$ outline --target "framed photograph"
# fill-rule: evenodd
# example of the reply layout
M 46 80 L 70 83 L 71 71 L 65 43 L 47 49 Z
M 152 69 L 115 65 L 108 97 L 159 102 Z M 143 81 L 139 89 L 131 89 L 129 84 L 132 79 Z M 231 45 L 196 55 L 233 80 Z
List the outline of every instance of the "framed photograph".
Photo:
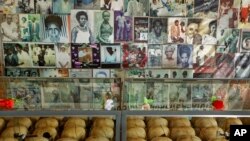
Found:
M 77 9 L 84 9 L 99 10 L 100 8 L 100 4 L 101 4 L 100 0 L 75 0 L 74 3 L 74 8 Z
M 161 68 L 162 64 L 162 46 L 159 44 L 151 44 L 149 45 L 148 46 L 148 68 Z
M 134 42 L 147 42 L 148 40 L 148 34 L 149 30 L 148 25 L 149 23 L 148 19 L 149 21 L 148 17 L 134 17 Z
M 92 70 L 90 69 L 70 69 L 69 72 L 69 77 L 72 78 L 92 78 Z
M 47 14 L 52 14 L 53 11 L 52 10 L 53 7 L 52 2 L 54 0 L 45 0 L 47 1 L 41 0 L 34 0 L 35 2 L 35 11 L 36 11 L 35 13 L 44 15 Z
M 133 18 L 129 16 L 124 16 L 124 13 L 121 11 L 114 11 L 114 39 L 115 37 L 114 42 L 133 41 L 131 40 L 133 40 L 132 36 L 133 38 Z M 112 2 L 114 2 L 121 1 L 119 0 L 115 1 Z
M 40 76 L 39 71 L 38 69 L 28 68 L 29 69 L 23 68 L 5 68 L 5 76 L 10 77 L 38 77 Z
M 94 34 L 94 12 L 90 10 L 71 10 L 71 24 L 70 22 L 71 30 L 71 42 L 74 43 L 90 43 L 92 44 L 96 42 L 96 40 Z M 83 35 L 86 38 L 82 38 Z
M 163 69 L 147 69 L 146 68 L 145 73 L 146 78 L 169 78 L 170 76 L 169 77 L 170 73 L 169 70 Z
M 15 99 L 16 102 L 15 103 L 14 108 L 22 110 L 41 110 L 41 83 L 34 81 L 36 82 L 30 81 L 15 80 L 9 83 L 7 90 L 7 97 Z
M 129 78 L 145 78 L 146 77 L 145 70 L 143 69 L 130 69 L 125 72 L 126 73 L 126 77 Z
M 250 78 L 250 64 L 249 66 L 250 60 L 249 62 L 250 58 L 250 53 L 236 53 L 235 56 L 234 60 L 235 72 L 235 78 Z
M 194 110 L 198 110 L 207 111 L 212 109 L 211 100 L 212 95 L 213 93 L 212 84 L 209 82 L 193 82 L 192 85 L 192 109 Z
M 239 52 L 240 36 L 240 30 L 238 29 L 224 29 L 222 33 L 217 32 L 218 44 L 221 46 L 225 46 L 223 47 L 217 47 L 217 53 L 235 53 Z
M 186 31 L 187 19 L 185 18 L 168 18 L 168 32 L 169 30 L 168 38 L 168 42 L 171 43 L 185 43 L 186 41 L 186 35 L 185 37 Z
M 177 66 L 177 45 L 175 44 L 166 44 L 161 46 L 163 46 L 162 64 L 162 68 L 176 68 Z
M 110 78 L 110 69 L 93 69 L 93 78 Z
M 217 53 L 215 56 L 215 67 L 216 65 L 215 70 L 213 76 L 215 78 L 234 78 L 235 74 L 234 63 L 234 54 L 227 54 Z
M 100 66 L 101 61 L 100 54 L 100 44 L 92 44 L 94 45 L 86 44 L 71 44 L 71 54 L 72 68 L 99 68 Z
M 74 0 L 62 0 L 64 1 L 60 0 L 53 0 L 52 7 L 53 5 L 53 13 L 56 14 L 70 14 L 72 8 L 73 10 L 74 8 Z
M 240 52 L 250 52 L 250 31 L 246 30 L 242 30 L 242 36 L 241 45 Z
M 33 63 L 34 67 L 56 67 L 56 55 L 55 46 L 54 44 L 46 43 L 31 43 L 30 46 L 32 54 Z
M 56 47 L 56 67 L 59 68 L 71 68 L 71 51 L 70 51 L 71 49 L 70 44 L 59 44 L 61 43 L 55 45 Z
M 23 42 L 38 42 L 42 40 L 42 35 L 43 31 L 41 25 L 42 25 L 41 18 L 39 14 L 20 14 L 19 17 L 19 24 L 20 28 L 21 38 Z
M 149 21 L 149 26 L 148 43 L 151 44 L 163 44 L 167 43 L 167 33 L 168 19 L 166 18 L 150 18 Z
M 169 78 L 186 79 L 184 78 L 193 78 L 193 70 L 191 69 L 170 69 L 169 72 Z
M 14 42 L 21 41 L 20 34 L 20 30 L 19 32 L 20 28 L 18 27 L 19 19 L 19 15 L 15 14 L 1 14 L 0 17 L 0 26 L 2 31 L 0 36 L 2 37 L 2 41 L 5 42 Z
M 149 16 L 149 1 L 141 0 L 124 0 L 124 8 L 125 16 L 131 16 L 129 17 L 140 16 Z
M 30 14 L 35 13 L 35 1 L 31 0 L 16 0 L 16 13 L 25 13 L 29 14 L 28 13 Z
M 193 51 L 193 47 L 192 45 L 178 44 L 177 47 L 177 66 L 180 68 L 191 68 L 194 66 L 192 65 L 193 61 L 192 59 L 193 53 L 192 55 Z
M 120 44 L 108 44 L 110 45 L 106 44 L 108 45 L 102 45 L 101 48 L 101 67 L 104 68 L 121 68 L 121 48 Z
M 3 43 L 4 56 L 5 67 L 32 67 L 33 65 L 32 63 L 31 50 L 28 44 L 26 43 Z
M 70 35 L 69 33 L 70 29 L 69 16 L 67 15 L 42 15 L 41 17 L 42 25 L 45 25 L 41 27 L 43 32 L 42 31 L 43 42 L 50 43 L 69 43 Z
M 94 33 L 96 41 L 97 42 L 102 44 L 103 43 L 114 43 L 114 11 L 109 11 L 105 10 L 103 11 L 95 11 L 94 14 Z
M 193 15 L 194 17 L 205 18 L 217 18 L 218 11 L 219 1 L 215 0 L 194 0 L 194 15 Z

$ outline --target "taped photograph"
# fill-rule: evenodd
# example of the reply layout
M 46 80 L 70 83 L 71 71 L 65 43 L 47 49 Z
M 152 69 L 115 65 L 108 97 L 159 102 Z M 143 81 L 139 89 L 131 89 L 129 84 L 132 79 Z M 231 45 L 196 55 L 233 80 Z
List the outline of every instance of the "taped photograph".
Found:
M 148 35 L 149 29 L 148 27 L 149 21 L 148 17 L 134 17 L 134 42 L 147 42 L 148 40 Z
M 234 60 L 235 70 L 235 78 L 250 78 L 250 53 L 236 53 L 235 56 Z
M 70 69 L 69 72 L 69 77 L 72 78 L 92 78 L 92 69 Z
M 234 78 L 235 73 L 234 64 L 234 54 L 228 54 L 220 53 L 216 53 L 215 58 L 215 70 L 213 76 L 215 78 Z
M 102 45 L 101 48 L 101 68 L 121 68 L 121 48 L 120 44 L 109 44 L 111 45 L 105 44 L 107 45 Z
M 43 15 L 48 14 L 52 14 L 52 7 L 53 9 L 52 2 L 54 0 L 34 0 L 35 2 L 35 10 L 37 14 L 41 14 Z
M 148 68 L 161 68 L 162 64 L 162 45 L 158 44 L 149 44 L 148 47 Z
M 30 46 L 32 54 L 33 63 L 34 67 L 56 67 L 56 56 L 55 45 L 53 44 L 46 43 L 48 44 L 40 43 L 35 43 L 33 44 L 34 43 L 30 44 Z
M 219 48 L 217 46 L 217 52 L 220 53 L 235 53 L 239 52 L 240 36 L 240 30 L 238 29 L 225 29 L 221 35 L 219 36 L 217 36 L 218 42 L 219 45 L 224 46 L 226 47 L 221 48 L 223 47 Z
M 1 36 L 2 41 L 10 42 L 14 42 L 21 41 L 20 36 L 20 28 L 18 27 L 19 19 L 19 15 L 15 14 L 0 14 L 1 33 L 0 38 Z
M 145 72 L 146 78 L 169 78 L 170 76 L 170 71 L 165 69 L 166 70 L 162 69 L 146 69 Z
M 70 14 L 72 8 L 73 10 L 74 8 L 74 0 L 53 0 L 53 4 L 52 2 L 53 8 L 53 13 L 56 14 Z
M 194 0 L 194 13 L 193 17 L 206 18 L 217 18 L 219 3 L 219 1 L 217 0 Z
M 10 77 L 38 77 L 40 76 L 39 71 L 39 69 L 27 68 L 29 69 L 23 68 L 5 68 L 5 76 Z
M 4 54 L 5 58 L 4 56 L 5 63 L 5 67 L 31 67 L 33 66 L 32 61 L 31 53 L 31 49 L 30 49 L 28 44 L 26 43 L 3 43 Z
M 147 0 L 124 0 L 124 8 L 125 16 L 132 16 L 130 17 L 139 16 L 149 16 L 149 1 Z
M 192 110 L 195 110 L 208 111 L 212 109 L 211 100 L 213 92 L 212 85 L 211 83 L 207 82 L 195 82 L 193 83 L 192 84 Z
M 130 41 L 132 40 L 133 32 L 132 33 L 133 27 L 133 18 L 128 16 L 124 16 L 124 13 L 121 11 L 114 11 L 114 30 L 115 42 Z
M 84 9 L 99 10 L 100 8 L 100 0 L 75 0 L 74 3 L 74 8 L 77 9 Z
M 162 62 L 162 68 L 176 68 L 177 66 L 177 45 L 175 44 L 165 44 L 167 45 L 163 45 L 163 49 Z
M 177 47 L 177 64 L 178 68 L 192 68 L 193 66 L 193 62 L 192 58 L 193 54 L 192 55 L 193 50 L 193 46 L 191 45 L 178 44 Z
M 242 34 L 241 45 L 240 52 L 250 52 L 250 31 L 248 30 L 242 30 Z
M 100 66 L 101 61 L 100 52 L 100 44 L 92 44 L 94 45 L 86 44 L 71 44 L 71 54 L 72 68 L 80 68 L 78 69 L 85 68 L 99 68 Z
M 106 10 L 102 11 L 95 11 L 94 14 L 94 34 L 97 41 L 95 42 L 102 43 L 113 43 L 114 41 L 114 13 L 113 11 L 109 11 Z
M 167 43 L 167 33 L 168 19 L 166 18 L 150 18 L 149 21 L 149 26 L 148 43 L 151 44 L 163 44 Z
M 70 22 L 71 30 L 71 42 L 74 43 L 91 43 L 91 44 L 95 43 L 94 26 L 94 20 L 93 11 L 87 10 L 88 11 L 78 10 L 71 10 L 71 24 Z
M 70 25 L 69 20 L 70 20 L 68 15 L 42 15 L 41 19 L 43 27 L 42 25 L 41 29 L 43 32 L 42 31 L 43 42 L 52 43 L 69 43 L 70 37 L 69 30 L 70 32 Z
M 186 35 L 185 37 L 186 31 L 187 19 L 185 18 L 168 18 L 168 32 L 169 30 L 168 38 L 168 42 L 171 43 L 185 43 L 186 41 Z

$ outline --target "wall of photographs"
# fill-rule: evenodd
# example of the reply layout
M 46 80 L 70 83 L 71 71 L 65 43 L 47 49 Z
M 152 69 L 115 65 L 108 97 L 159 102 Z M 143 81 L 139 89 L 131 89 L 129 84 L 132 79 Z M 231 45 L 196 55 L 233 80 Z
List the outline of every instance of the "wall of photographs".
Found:
M 1 50 L 0 64 L 2 76 L 13 77 L 70 78 L 123 78 L 141 78 L 145 79 L 150 78 L 205 78 L 226 79 L 242 78 L 246 79 L 250 78 L 250 21 L 249 0 L 45 0 L 9 0 L 7 1 L 0 1 Z M 250 93 L 249 86 L 247 82 L 247 93 Z M 207 90 L 211 86 L 206 86 Z

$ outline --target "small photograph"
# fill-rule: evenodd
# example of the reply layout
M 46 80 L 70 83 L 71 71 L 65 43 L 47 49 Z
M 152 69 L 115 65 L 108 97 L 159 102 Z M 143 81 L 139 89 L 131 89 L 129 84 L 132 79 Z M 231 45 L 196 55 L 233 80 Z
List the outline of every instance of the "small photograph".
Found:
M 12 77 L 39 77 L 39 71 L 38 69 L 34 69 L 30 68 L 29 69 L 23 68 L 5 68 L 5 76 Z
M 192 63 L 193 65 L 192 55 L 193 57 L 192 51 L 193 53 L 193 46 L 191 45 L 178 44 L 177 47 L 177 64 L 178 68 L 191 68 L 193 67 Z
M 223 47 L 217 47 L 217 52 L 220 53 L 235 53 L 239 52 L 240 36 L 240 30 L 238 29 L 225 29 L 223 33 L 219 37 L 217 34 L 218 44 L 221 46 L 225 46 Z M 217 33 L 219 33 L 218 31 Z
M 121 48 L 120 44 L 112 44 L 108 45 L 109 44 L 105 45 L 102 45 L 101 48 L 101 67 L 104 68 L 121 68 Z
M 37 14 L 41 14 L 43 15 L 48 14 L 52 14 L 52 7 L 53 9 L 52 2 L 54 0 L 35 0 L 35 10 Z
M 149 21 L 150 21 L 149 24 L 148 43 L 151 44 L 163 44 L 167 43 L 167 33 L 168 19 L 166 18 L 150 18 Z
M 94 14 L 94 30 L 94 34 L 98 43 L 113 43 L 114 41 L 114 13 L 113 11 L 109 11 L 105 10 L 106 11 L 95 11 Z
M 242 38 L 240 52 L 250 52 L 250 31 L 248 30 L 243 30 L 242 33 Z
M 74 0 L 53 0 L 53 9 L 52 7 L 54 15 L 55 13 L 58 14 L 70 14 L 72 8 L 73 10 L 74 8 Z
M 248 0 L 241 0 L 240 4 L 239 19 L 239 25 L 238 27 L 243 29 L 248 28 L 250 27 L 250 22 L 249 13 L 249 9 L 250 1 Z
M 161 68 L 162 64 L 162 45 L 158 44 L 149 44 L 148 47 L 148 68 Z
M 147 52 L 147 44 L 143 43 L 132 43 L 130 44 L 124 44 L 122 45 L 123 51 L 123 68 L 143 68 L 147 66 L 148 59 Z
M 231 0 L 220 0 L 220 3 L 218 17 L 218 36 L 219 34 L 223 35 L 224 30 L 230 28 L 237 28 L 238 26 L 239 10 L 239 6 L 240 5 L 236 4 L 240 2 L 240 0 L 235 1 Z
M 145 70 L 143 69 L 130 69 L 126 71 L 125 70 L 126 76 L 126 78 L 145 78 L 146 77 Z
M 194 13 L 193 17 L 206 18 L 217 18 L 219 3 L 219 1 L 217 0 L 194 0 Z
M 41 18 L 41 20 L 44 26 L 41 27 L 43 32 L 42 31 L 43 42 L 50 43 L 69 43 L 70 35 L 69 33 L 70 29 L 69 16 L 67 15 L 43 15 Z
M 169 89 L 169 93 L 170 109 L 172 111 L 182 111 L 191 110 L 192 105 L 191 98 L 191 85 L 186 83 L 178 84 L 180 83 L 170 83 L 169 86 L 172 89 Z
M 18 27 L 19 19 L 19 15 L 15 14 L 0 14 L 1 33 L 0 38 L 1 36 L 2 41 L 11 42 L 16 42 L 21 40 L 20 37 L 20 29 Z
M 168 42 L 171 43 L 185 43 L 186 41 L 186 35 L 185 37 L 186 31 L 187 19 L 185 18 L 168 18 L 168 31 L 170 31 L 168 37 Z
M 128 16 L 124 16 L 124 13 L 121 11 L 115 11 L 114 14 L 115 21 L 114 22 L 114 30 L 115 42 L 130 41 L 132 40 L 133 32 L 132 33 L 133 27 L 133 18 Z
M 69 70 L 67 69 L 55 69 L 45 68 L 43 69 L 39 69 L 40 71 L 40 77 L 59 77 L 57 78 L 65 77 L 69 77 Z
M 228 110 L 228 101 L 227 96 L 228 98 L 228 93 L 229 85 L 227 81 L 220 81 L 216 80 L 218 81 L 214 81 L 212 85 L 213 91 L 213 95 L 211 96 L 215 98 L 212 98 L 217 101 L 222 101 L 224 106 L 223 108 L 222 106 L 220 110 Z M 213 108 L 215 107 L 211 107 Z M 215 109 L 211 109 L 213 110 Z
M 160 69 L 147 69 L 145 70 L 146 78 L 169 78 L 170 77 L 170 73 L 169 70 L 164 69 L 166 70 Z
M 237 104 L 242 103 L 242 109 L 239 110 L 243 111 L 241 110 L 249 110 L 250 108 L 250 102 L 249 104 L 250 99 L 249 95 L 250 91 L 250 87 L 249 82 L 242 80 L 238 81 L 239 84 L 238 85 L 240 89 L 240 101 L 236 103 L 237 100 L 239 99 L 237 93 L 234 94 L 232 98 L 231 98 L 234 102 L 232 105 L 229 100 L 229 106 L 233 105 L 231 106 L 233 107 L 237 107 L 238 110 L 239 108 L 237 106 L 233 106 L 234 104 L 239 105 Z M 238 97 L 235 100 L 234 96 Z M 243 102 L 240 102 L 241 101 Z
M 94 20 L 93 11 L 87 10 L 89 11 L 77 10 L 71 10 L 71 26 L 70 24 L 71 28 L 71 42 L 74 43 L 91 43 L 91 44 L 95 43 L 95 38 L 93 32 L 94 34 Z M 86 38 L 81 38 L 84 36 Z
M 148 25 L 149 23 L 148 19 L 149 21 L 148 17 L 134 17 L 134 42 L 147 42 L 148 40 L 148 34 L 149 30 Z
M 38 42 L 40 41 L 42 36 L 41 28 L 41 18 L 39 14 L 20 14 L 19 17 L 19 24 L 21 32 L 21 37 L 22 41 L 27 42 Z
M 201 83 L 194 83 L 196 82 L 192 83 L 192 110 L 202 110 L 204 111 L 211 110 L 212 106 L 211 104 L 211 100 L 213 93 L 212 84 L 210 83 L 203 83 L 205 82 Z
M 129 17 L 140 16 L 149 16 L 149 1 L 147 0 L 124 0 L 124 6 L 125 16 L 131 16 Z
M 71 68 L 71 53 L 70 48 L 71 50 L 70 44 L 56 44 L 56 67 L 59 68 Z
M 188 10 L 187 8 L 191 9 L 193 7 L 190 7 L 192 4 L 193 0 L 189 0 L 185 2 L 186 1 L 177 1 L 169 0 L 171 1 L 163 0 L 150 0 L 150 15 L 151 17 L 168 16 L 181 16 L 185 17 L 187 14 Z M 189 6 L 188 8 L 187 6 L 188 4 Z
M 235 73 L 234 64 L 234 54 L 217 53 L 216 52 L 215 59 L 215 68 L 213 76 L 215 78 L 234 78 Z
M 75 3 L 74 4 L 74 8 L 77 9 L 84 9 L 99 10 L 100 8 L 100 0 L 76 0 L 74 1 Z
M 32 61 L 31 53 L 31 49 L 30 49 L 28 44 L 26 43 L 3 43 L 4 55 L 5 67 L 31 67 L 33 66 Z
M 235 67 L 235 78 L 250 78 L 250 53 L 236 53 L 235 55 L 234 62 L 235 64 L 234 63 Z
M 177 45 L 175 44 L 165 44 L 167 45 L 163 45 L 163 49 L 162 62 L 162 67 L 165 68 L 176 68 L 177 66 Z
M 41 84 L 37 82 L 25 81 L 11 81 L 7 89 L 7 96 L 8 98 L 12 98 L 16 100 L 14 107 L 15 109 L 28 110 L 41 110 Z
M 121 79 L 125 78 L 125 71 L 121 69 L 110 69 L 110 77 L 113 78 L 119 78 L 117 79 L 121 78 Z
M 69 72 L 69 77 L 72 78 L 92 78 L 92 70 L 90 69 L 70 69 Z
M 100 9 L 103 10 L 111 10 L 111 6 L 113 2 L 112 0 L 100 0 Z
M 33 65 L 36 67 L 56 67 L 56 56 L 55 45 L 53 44 L 46 44 L 40 43 L 36 43 L 34 44 L 30 44 L 31 51 L 32 53 Z
M 92 44 L 94 45 L 86 44 L 71 44 L 71 54 L 72 68 L 99 68 L 100 66 L 101 61 L 100 52 L 100 44 Z
M 194 45 L 193 54 L 193 68 L 196 68 L 204 66 L 214 66 L 215 49 L 215 46 L 213 45 Z
M 69 82 L 64 83 L 60 82 L 46 82 L 48 83 L 43 83 L 42 103 L 42 107 L 45 109 L 70 109 L 74 108 L 74 97 L 72 93 L 71 94 L 71 90 L 70 86 L 71 86 Z
M 169 78 L 175 78 L 180 79 L 189 78 L 193 78 L 193 70 L 191 69 L 170 69 L 169 72 Z
M 110 78 L 110 69 L 93 69 L 93 78 Z
M 111 6 L 110 10 L 117 11 L 123 11 L 124 9 L 124 0 L 115 0 L 111 1 Z M 108 0 L 103 0 L 106 1 Z
M 1 0 L 0 3 L 0 13 L 7 14 L 14 14 L 18 11 L 16 11 L 16 7 L 17 5 L 16 0 Z
M 35 13 L 35 4 L 33 0 L 16 0 L 16 4 L 17 2 L 16 7 L 16 13 L 23 13 L 30 14 Z
M 213 45 L 217 44 L 217 37 L 216 39 L 217 31 L 217 20 L 213 19 L 188 19 L 188 21 L 186 35 L 187 44 L 209 44 Z

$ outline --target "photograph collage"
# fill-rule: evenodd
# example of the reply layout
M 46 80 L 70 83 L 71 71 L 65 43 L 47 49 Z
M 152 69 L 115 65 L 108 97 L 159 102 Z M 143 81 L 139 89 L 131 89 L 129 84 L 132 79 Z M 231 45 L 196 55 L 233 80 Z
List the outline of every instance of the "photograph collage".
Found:
M 244 98 L 240 97 L 237 99 L 248 100 L 247 95 L 250 91 L 250 84 L 242 81 L 250 78 L 250 0 L 0 0 L 0 76 L 11 78 L 32 78 L 53 80 L 61 78 L 70 81 L 64 83 L 58 82 L 45 84 L 43 81 L 35 83 L 13 82 L 7 89 L 7 95 L 21 100 L 19 108 L 29 109 L 46 108 L 82 108 L 103 109 L 103 99 L 110 97 L 115 101 L 117 109 L 122 101 L 128 104 L 124 106 L 130 109 L 147 109 L 146 103 L 150 105 L 152 109 L 187 110 L 191 109 L 201 110 L 212 110 L 211 101 L 212 97 L 223 100 L 225 105 L 225 110 L 234 110 L 238 108 L 249 109 L 241 105 L 236 106 L 235 99 L 230 97 L 231 88 L 238 93 L 233 96 L 244 95 Z M 39 104 L 28 104 L 25 97 L 19 97 L 17 93 L 20 84 L 24 86 L 27 92 L 39 95 L 32 98 L 32 102 L 39 101 Z M 224 96 L 217 95 L 218 86 L 224 84 L 215 80 L 226 79 L 225 85 L 227 89 L 223 92 Z M 169 82 L 175 80 L 196 79 L 213 80 L 199 83 L 192 82 L 188 83 L 181 81 Z M 72 90 L 79 95 L 75 99 Z M 63 88 L 57 93 L 54 88 Z M 54 95 L 54 99 L 45 95 Z M 233 79 L 238 80 L 231 85 Z M 244 86 L 238 85 L 244 82 Z M 87 95 L 80 93 L 89 93 Z

